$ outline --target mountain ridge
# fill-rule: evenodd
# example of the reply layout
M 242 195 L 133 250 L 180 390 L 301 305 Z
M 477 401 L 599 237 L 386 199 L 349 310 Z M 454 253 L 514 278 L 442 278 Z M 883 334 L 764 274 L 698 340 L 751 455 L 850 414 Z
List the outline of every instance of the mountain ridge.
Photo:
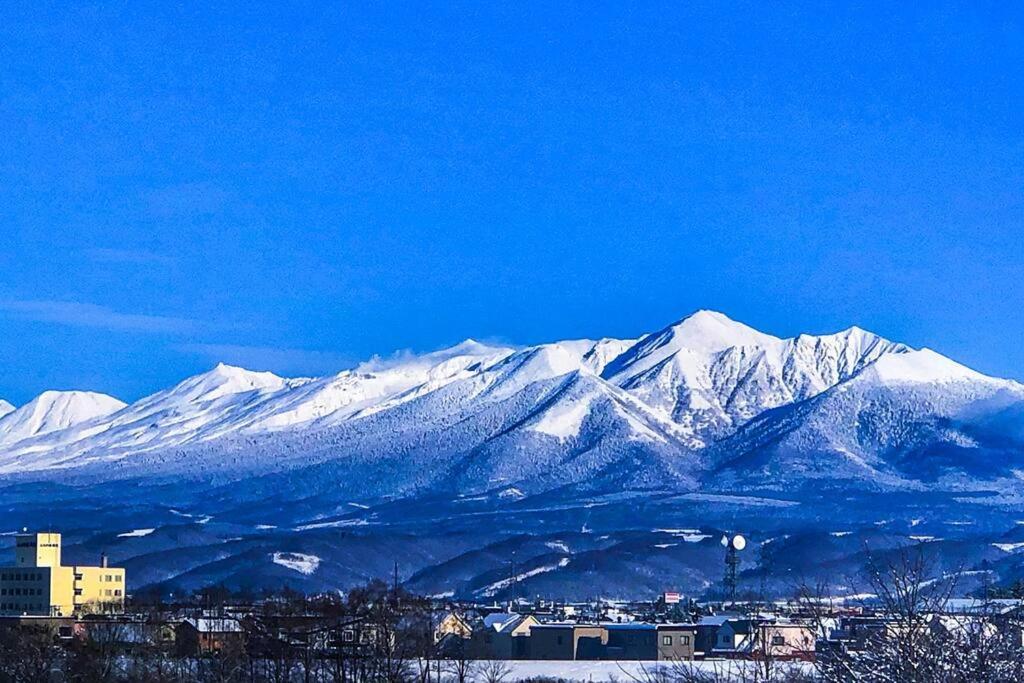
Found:
M 802 572 L 820 547 L 832 547 L 837 562 L 859 563 L 865 542 L 884 542 L 889 549 L 929 539 L 928 548 L 957 568 L 965 547 L 1009 582 L 1024 575 L 1013 553 L 1024 517 L 1024 387 L 1014 381 L 987 377 L 928 349 L 915 349 L 853 326 L 833 334 L 778 338 L 706 310 L 650 333 L 627 339 L 575 339 L 527 346 L 491 345 L 470 340 L 429 354 L 381 356 L 326 377 L 287 378 L 223 364 L 124 406 L 9 442 L 0 442 L 0 499 L 13 529 L 66 519 L 71 552 L 111 550 L 140 584 L 176 591 L 222 581 L 235 586 L 278 586 L 290 576 L 272 558 L 294 551 L 320 558 L 314 573 L 290 578 L 309 590 L 335 590 L 393 570 L 391 558 L 400 557 L 415 588 L 472 597 L 485 591 L 503 595 L 509 553 L 551 570 L 523 579 L 533 593 L 579 597 L 591 589 L 623 594 L 679 588 L 678 579 L 710 590 L 721 568 L 721 533 L 742 529 L 763 559 L 775 555 Z
M 437 352 L 374 359 L 327 377 L 291 379 L 222 364 L 107 414 L 88 415 L 61 428 L 38 431 L 14 442 L 0 440 L 0 475 L 37 474 L 114 462 L 119 476 L 146 476 L 147 468 L 162 472 L 248 473 L 336 461 L 343 472 L 350 463 L 357 477 L 373 477 L 373 467 L 404 472 L 406 458 L 441 473 L 455 467 L 464 486 L 483 491 L 495 477 L 515 483 L 515 472 L 522 473 L 520 488 L 529 491 L 615 476 L 615 466 L 639 482 L 664 477 L 665 486 L 694 491 L 700 480 L 736 482 L 769 475 L 763 464 L 737 479 L 714 470 L 738 459 L 721 456 L 724 447 L 767 454 L 760 434 L 783 432 L 830 453 L 829 437 L 809 437 L 815 423 L 784 427 L 776 410 L 791 420 L 821 418 L 811 401 L 839 406 L 830 392 L 848 392 L 863 384 L 927 387 L 930 392 L 966 382 L 987 397 L 995 387 L 1017 396 L 1019 384 L 985 376 L 929 350 L 916 350 L 854 326 L 836 333 L 780 338 L 754 329 L 714 311 L 700 310 L 655 332 L 632 339 L 567 340 L 524 347 L 493 346 L 470 339 Z M 438 477 L 407 473 L 400 478 L 412 485 L 437 485 Z M 832 428 L 836 438 L 862 415 L 847 412 Z M 540 474 L 537 461 L 562 469 L 562 478 Z M 890 477 L 871 467 L 862 467 L 865 481 Z M 904 390 L 905 400 L 919 400 L 918 394 Z M 807 462 L 788 454 L 780 462 Z

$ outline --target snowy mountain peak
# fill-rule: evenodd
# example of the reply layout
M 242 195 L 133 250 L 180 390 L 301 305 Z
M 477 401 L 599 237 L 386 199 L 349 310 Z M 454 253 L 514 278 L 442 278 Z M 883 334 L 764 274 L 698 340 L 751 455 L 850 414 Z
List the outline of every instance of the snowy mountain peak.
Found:
M 702 353 L 712 353 L 738 346 L 770 346 L 782 342 L 779 338 L 761 332 L 742 323 L 733 320 L 721 313 L 708 310 L 699 310 L 657 334 L 663 338 L 671 338 L 676 346 Z
M 647 336 L 608 364 L 601 374 L 604 379 L 626 390 L 703 440 L 721 438 L 765 410 L 807 399 L 853 376 L 882 356 L 909 352 L 909 348 L 855 327 L 834 334 L 818 336 L 804 335 L 785 340 L 756 330 L 716 312 L 699 311 L 679 322 Z
M 511 347 L 488 344 L 469 338 L 451 347 L 422 355 L 420 359 L 430 364 L 436 364 L 460 358 L 490 358 L 507 355 L 513 351 Z
M 277 391 L 286 385 L 286 380 L 270 372 L 257 372 L 234 366 L 219 363 L 216 367 L 205 373 L 188 378 L 168 392 L 186 400 L 211 400 L 225 396 L 257 390 Z
M 605 367 L 637 343 L 636 339 L 625 340 L 609 338 L 603 338 L 595 343 L 582 357 L 583 364 L 596 374 L 602 373 Z
M 0 418 L 14 411 L 15 410 L 15 406 L 7 401 L 0 398 Z
M 46 391 L 28 403 L 0 418 L 0 445 L 8 445 L 27 438 L 60 430 L 100 417 L 111 414 L 125 407 L 124 403 L 110 396 L 99 393 L 80 391 Z
M 701 310 L 657 332 L 642 337 L 636 344 L 607 364 L 601 375 L 615 383 L 629 382 L 625 378 L 635 378 L 650 371 L 666 368 L 670 359 L 682 374 L 691 375 L 697 365 L 704 365 L 710 356 L 737 347 L 774 348 L 782 344 L 782 340 L 735 321 L 718 312 Z
M 440 352 L 446 355 L 478 355 L 490 352 L 498 347 L 478 341 L 472 338 L 467 338 L 461 342 Z
M 912 349 L 908 346 L 893 342 L 881 336 L 857 326 L 853 326 L 839 332 L 829 335 L 821 335 L 818 339 L 828 339 L 841 341 L 852 347 L 862 350 L 866 350 L 871 347 L 880 344 L 887 347 L 890 352 L 904 352 Z M 800 335 L 805 338 L 808 335 Z

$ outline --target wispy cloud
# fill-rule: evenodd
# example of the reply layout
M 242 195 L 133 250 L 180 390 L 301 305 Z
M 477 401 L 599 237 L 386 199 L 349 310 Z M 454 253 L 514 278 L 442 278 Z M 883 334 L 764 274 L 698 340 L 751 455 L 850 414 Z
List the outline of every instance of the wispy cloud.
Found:
M 252 370 L 268 370 L 279 374 L 291 376 L 320 376 L 332 374 L 353 366 L 355 361 L 348 355 L 336 352 L 304 349 L 226 344 L 191 343 L 176 345 L 175 349 L 181 352 L 199 356 L 213 363 L 222 362 Z
M 194 331 L 200 326 L 198 321 L 186 318 L 167 316 L 120 312 L 107 307 L 89 303 L 47 300 L 0 300 L 0 310 L 21 319 L 78 327 L 87 327 L 111 330 L 153 333 L 173 333 Z
M 419 362 L 425 364 L 432 365 L 455 354 L 468 352 L 479 348 L 488 347 L 496 351 L 500 349 L 514 349 L 518 347 L 503 340 L 495 338 L 489 338 L 484 340 L 467 339 L 453 346 L 446 346 L 427 352 L 417 352 L 410 349 L 400 349 L 387 356 L 375 355 L 356 366 L 357 370 L 363 372 L 380 372 L 402 365 L 407 365 Z
M 166 265 L 171 263 L 175 260 L 169 256 L 142 249 L 96 248 L 91 248 L 84 251 L 86 257 L 95 262 L 110 263 L 118 263 L 144 265 Z

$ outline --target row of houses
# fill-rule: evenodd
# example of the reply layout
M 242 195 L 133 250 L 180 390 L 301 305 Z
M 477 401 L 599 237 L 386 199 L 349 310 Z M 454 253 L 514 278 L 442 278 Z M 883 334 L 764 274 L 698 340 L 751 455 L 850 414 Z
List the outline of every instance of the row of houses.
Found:
M 357 617 L 326 617 L 311 615 L 276 616 L 258 616 L 240 612 L 231 614 L 219 613 L 188 616 L 168 615 L 156 619 L 151 615 L 132 614 L 59 617 L 24 616 L 0 618 L 0 628 L 26 628 L 51 633 L 55 641 L 91 640 L 106 643 L 125 650 L 141 647 L 155 647 L 183 656 L 215 655 L 225 650 L 243 647 L 251 653 L 278 651 L 283 647 L 298 650 L 310 650 L 323 653 L 347 653 L 354 658 L 372 648 L 380 637 L 380 628 Z
M 509 612 L 472 616 L 451 612 L 440 621 L 436 635 L 442 653 L 447 656 L 462 656 L 472 659 L 605 660 L 685 661 L 713 657 L 754 657 L 764 653 L 780 659 L 807 659 L 813 657 L 817 633 L 809 625 L 784 619 L 735 616 L 704 617 L 693 623 L 606 622 L 602 623 L 572 622 L 541 622 L 534 615 Z

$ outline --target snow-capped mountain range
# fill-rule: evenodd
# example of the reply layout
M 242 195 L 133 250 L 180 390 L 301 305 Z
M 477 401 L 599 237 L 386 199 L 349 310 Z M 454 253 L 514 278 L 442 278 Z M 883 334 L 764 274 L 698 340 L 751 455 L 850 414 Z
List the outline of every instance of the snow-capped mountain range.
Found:
M 951 450 L 991 449 L 996 436 L 985 421 L 1024 402 L 1024 387 L 1012 381 L 986 377 L 929 350 L 917 350 L 854 327 L 835 334 L 778 339 L 711 311 L 699 311 L 661 330 L 635 339 L 572 340 L 516 349 L 468 341 L 442 351 L 386 362 L 374 361 L 329 377 L 293 379 L 222 365 L 129 405 L 106 395 L 83 392 L 48 392 L 0 418 L 0 474 L 45 477 L 102 469 L 107 477 L 178 475 L 233 477 L 321 465 L 367 494 L 383 496 L 441 486 L 471 493 L 504 484 L 528 493 L 565 485 L 671 486 L 694 491 L 707 482 L 730 487 L 769 487 L 796 479 L 847 478 L 872 486 L 921 486 L 940 481 L 960 486 L 1015 477 L 1018 442 L 1004 440 L 982 467 L 975 457 L 950 457 Z
M 0 402 L 0 505 L 10 529 L 56 524 L 66 533 L 68 556 L 92 560 L 101 550 L 128 568 L 133 588 L 150 584 L 171 592 L 213 583 L 332 590 L 391 573 L 396 558 L 412 589 L 477 598 L 521 593 L 585 597 L 595 590 L 626 597 L 673 589 L 712 590 L 721 568 L 721 532 L 742 529 L 759 556 L 786 567 L 780 581 L 819 565 L 827 579 L 863 562 L 865 543 L 891 550 L 925 542 L 942 562 L 1009 583 L 1024 576 L 1016 549 L 1024 550 L 1024 387 L 1013 381 L 987 377 L 927 349 L 917 350 L 854 327 L 834 334 L 779 339 L 707 310 L 635 339 L 573 340 L 519 348 L 468 341 L 438 352 L 374 360 L 325 378 L 289 378 L 222 365 L 128 405 L 103 394 L 48 391 L 19 409 Z M 507 576 L 511 554 L 523 569 L 519 586 Z

